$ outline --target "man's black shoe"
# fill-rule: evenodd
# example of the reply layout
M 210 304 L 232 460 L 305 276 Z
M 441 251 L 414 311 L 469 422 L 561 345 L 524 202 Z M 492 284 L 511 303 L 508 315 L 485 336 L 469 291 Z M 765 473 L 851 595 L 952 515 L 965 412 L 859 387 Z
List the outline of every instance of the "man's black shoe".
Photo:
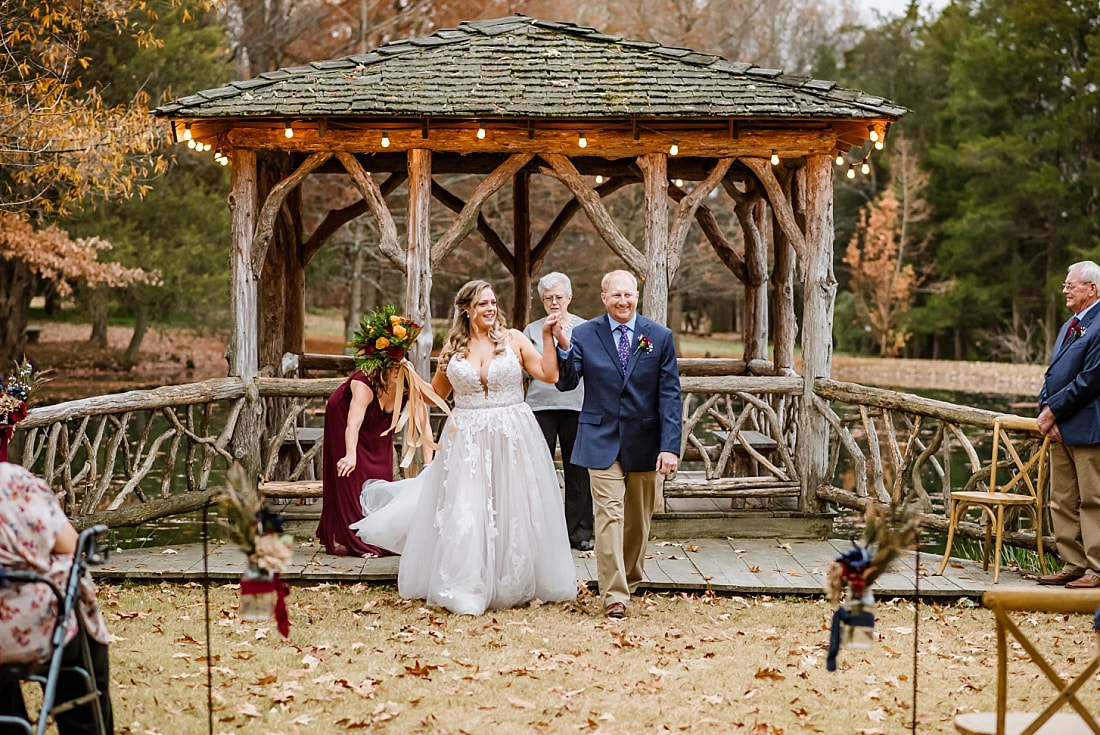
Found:
M 580 551 L 589 551 L 593 550 L 593 543 L 588 540 L 583 540 L 572 545 L 573 548 Z

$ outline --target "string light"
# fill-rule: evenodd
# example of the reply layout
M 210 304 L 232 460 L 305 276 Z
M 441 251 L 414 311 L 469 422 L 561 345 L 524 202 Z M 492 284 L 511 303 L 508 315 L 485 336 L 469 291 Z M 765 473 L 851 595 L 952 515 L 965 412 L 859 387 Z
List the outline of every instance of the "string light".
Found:
M 285 123 L 284 136 L 288 139 L 293 138 L 294 134 L 292 127 L 290 122 Z
M 835 161 L 835 165 L 839 166 L 843 165 L 846 161 L 845 154 L 838 152 Z
M 586 148 L 588 143 L 584 132 L 582 130 L 579 134 L 577 143 L 578 147 L 582 148 Z
M 479 126 L 476 135 L 477 139 L 484 139 L 486 136 L 486 131 L 485 127 L 483 123 L 479 123 Z
M 856 174 L 854 164 L 850 164 L 845 176 L 849 179 L 854 179 Z
M 678 139 L 674 138 L 669 150 L 669 154 L 673 156 L 677 156 L 679 152 L 678 143 L 679 143 Z
M 186 141 L 192 141 L 193 137 L 192 132 L 192 123 L 186 123 L 183 135 L 183 139 Z
M 215 152 L 213 157 L 216 162 L 223 166 L 228 166 L 229 161 L 226 155 L 219 149 Z
M 867 175 L 870 173 L 871 169 L 869 162 L 869 158 L 865 157 L 861 164 L 860 170 L 862 174 Z
M 388 148 L 390 145 L 390 140 L 388 135 L 388 131 L 383 131 L 381 139 L 381 146 L 384 148 Z
M 187 139 L 187 144 L 188 148 L 193 150 L 196 149 L 197 145 L 196 141 L 190 138 Z
M 603 183 L 605 179 L 602 175 L 596 175 L 595 177 L 595 181 L 597 185 L 601 184 Z
M 684 180 L 682 179 L 676 179 L 675 178 L 674 183 L 678 188 L 682 188 L 684 185 Z
M 868 126 L 869 132 L 869 137 L 870 141 L 875 142 L 879 141 L 880 137 L 876 128 L 872 125 L 873 126 Z
M 772 166 L 777 165 L 781 162 L 780 161 L 777 150 L 773 148 L 771 152 L 771 162 Z

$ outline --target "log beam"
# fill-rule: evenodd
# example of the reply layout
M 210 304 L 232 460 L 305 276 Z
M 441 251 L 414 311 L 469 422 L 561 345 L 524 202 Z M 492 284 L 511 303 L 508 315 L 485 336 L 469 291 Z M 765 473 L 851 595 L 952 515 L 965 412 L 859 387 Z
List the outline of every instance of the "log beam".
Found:
M 668 325 L 668 298 L 671 280 L 670 263 L 671 259 L 668 220 L 668 198 L 667 153 L 661 152 L 638 157 L 637 162 L 643 174 L 644 193 L 643 208 L 644 230 L 644 248 L 646 264 L 641 310 L 642 314 L 663 325 Z
M 566 156 L 559 154 L 544 154 L 540 156 L 550 165 L 550 169 L 542 168 L 540 172 L 554 177 L 561 181 L 577 199 L 596 230 L 609 246 L 637 276 L 644 277 L 647 269 L 646 258 L 618 229 L 599 197 L 581 176 Z
M 261 275 L 268 247 L 274 235 L 275 221 L 287 197 L 312 172 L 332 156 L 332 153 L 325 152 L 312 155 L 292 173 L 273 187 L 262 207 L 258 220 L 252 244 L 252 269 L 257 276 Z
M 408 243 L 406 255 L 406 292 L 405 313 L 409 318 L 424 326 L 411 352 L 410 360 L 418 373 L 425 379 L 430 379 L 430 360 L 432 341 L 430 298 L 432 282 L 432 252 L 430 222 L 431 182 L 431 150 L 416 149 L 408 151 L 409 193 L 407 216 Z
M 381 154 L 406 151 L 426 146 L 430 151 L 463 154 L 497 153 L 542 155 L 567 151 L 607 159 L 632 158 L 655 153 L 667 153 L 669 139 L 664 136 L 644 135 L 635 141 L 632 129 L 621 129 L 595 123 L 584 128 L 587 147 L 582 149 L 577 146 L 579 129 L 538 129 L 531 138 L 526 128 L 496 129 L 484 140 L 478 140 L 469 129 L 433 127 L 425 140 L 418 123 L 403 127 L 398 124 L 386 124 L 389 147 L 381 146 L 381 128 L 357 127 L 343 130 L 330 127 L 323 138 L 307 126 L 296 126 L 293 139 L 285 139 L 283 128 L 235 121 L 222 132 L 229 146 L 308 153 L 323 151 Z M 677 134 L 681 157 L 727 157 L 767 159 L 774 148 L 784 159 L 816 154 L 829 155 L 835 149 L 837 138 L 831 127 L 823 126 L 799 130 L 766 128 L 741 128 L 738 138 L 731 137 L 725 129 L 695 129 Z
M 385 201 L 385 197 L 376 181 L 362 167 L 354 156 L 348 153 L 340 152 L 335 155 L 344 166 L 363 199 L 379 230 L 380 235 L 379 250 L 392 262 L 401 262 L 403 255 L 398 240 L 396 225 Z
M 514 258 L 501 237 L 492 227 L 482 213 L 478 212 L 476 229 L 490 248 L 510 272 L 514 269 Z M 433 179 L 432 184 L 432 194 L 434 198 L 449 209 L 460 214 L 466 206 L 466 202 Z

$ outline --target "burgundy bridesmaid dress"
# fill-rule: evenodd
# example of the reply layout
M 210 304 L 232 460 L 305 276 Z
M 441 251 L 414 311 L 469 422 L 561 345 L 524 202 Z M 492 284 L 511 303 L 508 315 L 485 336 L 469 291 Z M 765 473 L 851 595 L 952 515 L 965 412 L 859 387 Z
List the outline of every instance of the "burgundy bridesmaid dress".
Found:
M 368 383 L 366 375 L 362 371 L 357 371 L 330 396 L 326 407 L 323 444 L 323 504 L 317 535 L 329 554 L 341 556 L 392 555 L 390 551 L 363 542 L 349 527 L 363 517 L 360 498 L 363 484 L 368 479 L 393 480 L 393 433 L 382 436 L 382 432 L 389 428 L 392 416 L 382 411 L 376 396 L 369 404 L 359 431 L 356 468 L 349 476 L 338 477 L 336 463 L 345 453 L 344 437 L 352 398 L 351 383 L 355 381 Z

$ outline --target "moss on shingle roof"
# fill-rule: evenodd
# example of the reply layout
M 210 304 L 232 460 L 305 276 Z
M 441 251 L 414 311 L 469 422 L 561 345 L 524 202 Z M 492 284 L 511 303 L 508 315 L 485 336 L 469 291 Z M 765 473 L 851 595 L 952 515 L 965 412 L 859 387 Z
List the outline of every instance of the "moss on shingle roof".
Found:
M 481 118 L 687 118 L 716 117 L 841 119 L 901 116 L 907 110 L 880 97 L 838 87 L 834 82 L 815 80 L 691 50 L 620 38 L 570 23 L 549 22 L 519 15 L 500 19 L 465 22 L 425 37 L 396 41 L 368 53 L 287 68 L 184 97 L 156 109 L 157 115 L 175 118 L 430 117 Z

